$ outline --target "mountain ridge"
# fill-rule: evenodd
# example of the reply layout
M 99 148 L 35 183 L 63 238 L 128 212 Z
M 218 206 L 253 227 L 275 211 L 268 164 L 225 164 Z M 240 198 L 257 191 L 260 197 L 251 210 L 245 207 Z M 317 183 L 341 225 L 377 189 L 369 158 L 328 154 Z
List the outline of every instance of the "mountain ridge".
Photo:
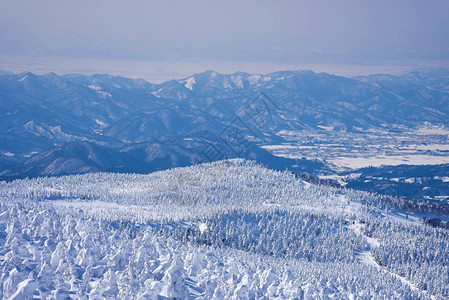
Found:
M 33 156 L 75 142 L 87 142 L 111 149 L 116 154 L 121 148 L 135 144 L 152 143 L 172 137 L 182 140 L 208 131 L 219 147 L 236 147 L 223 138 L 229 130 L 240 130 L 243 134 L 243 139 L 259 146 L 276 141 L 282 143 L 281 131 L 320 130 L 324 127 L 339 131 L 354 131 L 373 128 L 388 128 L 397 123 L 407 127 L 415 127 L 426 122 L 443 126 L 449 125 L 449 93 L 445 90 L 449 85 L 449 72 L 444 70 L 413 72 L 402 75 L 376 75 L 350 78 L 311 71 L 282 71 L 265 74 L 251 74 L 243 72 L 224 74 L 209 70 L 177 80 L 172 80 L 159 84 L 153 84 L 141 79 L 132 79 L 104 74 L 96 74 L 89 76 L 77 74 L 59 75 L 52 73 L 38 75 L 28 72 L 17 74 L 0 75 L 0 137 L 3 142 L 0 146 L 0 167 L 22 164 Z M 166 157 L 177 157 L 174 151 Z

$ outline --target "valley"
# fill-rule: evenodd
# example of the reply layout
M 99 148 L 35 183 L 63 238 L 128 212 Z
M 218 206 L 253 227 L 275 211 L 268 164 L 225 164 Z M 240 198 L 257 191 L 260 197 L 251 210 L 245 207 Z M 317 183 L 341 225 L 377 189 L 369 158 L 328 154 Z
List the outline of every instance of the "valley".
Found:
M 109 75 L 37 75 L 30 73 L 0 75 L 0 250 L 1 282 L 0 297 L 9 298 L 226 299 L 287 298 L 296 299 L 444 299 L 448 297 L 449 161 L 449 95 L 446 89 L 449 71 L 431 70 L 395 76 L 344 77 L 308 71 L 286 71 L 260 75 L 239 72 L 227 75 L 209 71 L 159 84 Z
M 444 127 L 432 126 L 424 123 L 423 126 L 413 129 L 397 126 L 369 131 L 341 132 L 335 131 L 329 128 L 315 131 L 287 131 L 278 133 L 286 140 L 283 144 L 266 145 L 261 147 L 278 156 L 293 159 L 303 158 L 316 159 L 324 163 L 329 169 L 312 174 L 324 180 L 332 180 L 342 186 L 393 195 L 427 200 L 449 202 L 449 179 L 447 175 L 449 171 L 449 131 Z
M 355 170 L 368 167 L 407 165 L 436 165 L 449 163 L 449 129 L 445 127 L 433 127 L 424 125 L 415 129 L 391 125 L 385 128 L 356 131 L 334 131 L 329 128 L 326 130 L 282 131 L 278 134 L 286 141 L 281 145 L 264 145 L 263 148 L 269 150 L 275 155 L 290 158 L 300 158 L 304 157 L 326 161 L 333 170 L 338 172 L 342 171 Z
M 0 1 L 0 300 L 52 299 L 195 300 L 448 300 L 449 292 L 449 1 L 394 1 L 231 1 L 94 1 Z

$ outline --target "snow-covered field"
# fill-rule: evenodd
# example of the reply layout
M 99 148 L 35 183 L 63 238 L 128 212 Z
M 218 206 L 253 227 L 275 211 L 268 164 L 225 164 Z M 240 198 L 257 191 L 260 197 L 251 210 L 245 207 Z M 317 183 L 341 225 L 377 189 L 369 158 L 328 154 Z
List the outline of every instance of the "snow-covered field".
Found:
M 402 200 L 362 192 L 304 183 L 291 173 L 270 170 L 245 160 L 236 159 L 143 175 L 104 173 L 18 180 L 8 183 L 0 181 L 0 296 L 6 299 L 88 298 L 153 299 L 425 299 L 430 298 L 443 299 L 449 297 L 449 235 L 446 229 L 433 228 L 420 222 L 420 214 L 440 216 L 434 208 L 422 207 L 414 210 Z
M 373 167 L 386 166 L 411 165 L 428 165 L 449 164 L 449 155 L 445 156 L 426 155 L 414 154 L 409 155 L 394 155 L 390 156 L 386 155 L 382 155 L 367 157 L 337 157 L 329 161 L 334 165 L 345 169 L 358 169 L 371 166 Z
M 312 158 L 326 161 L 330 167 L 337 171 L 344 170 L 352 170 L 372 166 L 376 167 L 383 166 L 412 165 L 433 165 L 449 163 L 449 132 L 446 128 L 434 127 L 427 125 L 413 130 L 401 127 L 394 127 L 389 130 L 372 130 L 356 132 L 337 131 L 321 126 L 318 130 L 290 131 L 278 132 L 287 142 L 273 145 L 264 145 L 263 148 L 278 156 L 290 158 Z

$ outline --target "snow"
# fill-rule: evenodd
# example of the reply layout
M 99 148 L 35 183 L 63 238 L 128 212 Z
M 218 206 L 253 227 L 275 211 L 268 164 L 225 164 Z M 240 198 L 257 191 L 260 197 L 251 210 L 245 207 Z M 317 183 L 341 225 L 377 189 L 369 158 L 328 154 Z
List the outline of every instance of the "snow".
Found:
M 193 87 L 196 83 L 195 79 L 192 75 L 192 77 L 190 77 L 186 80 L 185 81 L 185 85 L 184 85 L 187 89 L 192 90 L 193 90 Z
M 203 232 L 207 230 L 207 224 L 205 223 L 200 223 L 198 227 L 201 233 L 205 233 Z
M 100 86 L 96 85 L 88 85 L 87 87 L 91 89 L 96 91 L 100 96 L 104 98 L 111 97 L 113 96 L 108 92 L 102 91 L 102 88 Z
M 308 299 L 346 299 L 359 297 L 387 299 L 396 298 L 430 298 L 406 279 L 378 265 L 370 251 L 381 246 L 380 238 L 365 235 L 366 224 L 359 221 L 376 224 L 386 220 L 401 226 L 414 226 L 416 238 L 426 236 L 425 228 L 416 215 L 404 216 L 404 212 L 381 209 L 381 197 L 367 193 L 310 184 L 298 179 L 291 173 L 270 170 L 251 162 L 238 159 L 175 169 L 145 175 L 103 173 L 17 180 L 9 183 L 0 182 L 0 293 L 2 298 L 106 298 L 131 299 L 164 298 L 197 299 Z M 446 245 L 444 240 L 435 240 L 434 244 Z
M 223 88 L 227 89 L 231 89 L 232 87 L 228 80 L 229 79 L 227 79 L 223 81 Z
M 101 91 L 97 91 L 98 94 L 104 98 L 112 97 L 112 95 L 108 92 Z
M 387 272 L 394 276 L 398 278 L 403 282 L 408 285 L 414 290 L 418 290 L 412 283 L 408 281 L 404 278 L 394 273 L 388 271 L 388 270 L 377 263 L 371 253 L 371 249 L 366 251 L 361 251 L 358 257 L 359 262 L 366 265 L 373 267 L 381 271 Z M 358 235 L 360 235 L 364 237 L 370 247 L 370 249 L 375 248 L 380 246 L 380 242 L 376 239 L 365 235 L 362 233 L 362 229 L 365 225 L 360 223 L 355 223 L 347 226 L 352 230 Z
M 425 124 L 413 132 L 413 133 L 423 135 L 449 135 L 449 129 L 447 128 L 443 125 L 439 126 L 430 124 L 430 123 L 425 122 Z
M 364 226 L 364 224 L 357 222 L 355 222 L 347 227 L 354 231 L 357 235 L 363 235 L 363 236 L 367 241 L 371 248 L 380 246 L 380 242 L 377 239 L 373 238 L 367 236 L 362 234 L 362 230 Z
M 337 166 L 346 168 L 351 169 L 357 169 L 371 166 L 375 167 L 384 166 L 411 165 L 430 165 L 445 164 L 449 163 L 449 155 L 441 156 L 429 155 L 418 154 L 414 155 L 401 155 L 387 156 L 383 155 L 368 157 L 338 157 L 327 160 Z
M 260 75 L 252 75 L 248 77 L 248 79 L 251 85 L 253 85 L 259 83 L 259 79 L 260 80 L 262 76 Z
M 327 131 L 331 131 L 336 127 L 330 126 L 326 126 L 318 125 L 316 126 Z
M 284 130 L 277 133 L 286 140 L 281 144 L 267 145 L 261 146 L 276 156 L 299 159 L 304 157 L 321 160 L 334 171 L 338 172 L 373 166 L 372 167 L 406 165 L 435 165 L 449 163 L 449 153 L 448 135 L 443 135 L 443 130 L 439 127 L 436 135 L 424 135 L 408 129 L 399 127 L 400 132 L 389 132 L 384 130 L 370 129 L 355 133 L 353 132 L 318 130 L 288 131 Z
M 100 120 L 96 119 L 95 120 L 96 124 L 103 128 L 108 126 L 108 124 Z
M 271 76 L 262 76 L 262 81 L 267 82 L 271 80 Z
M 362 230 L 365 225 L 361 223 L 355 222 L 347 227 L 354 231 L 358 235 L 360 235 L 364 237 L 370 247 L 370 250 L 364 251 L 360 251 L 360 254 L 358 255 L 358 259 L 360 263 L 373 267 L 378 270 L 389 274 L 400 280 L 400 281 L 409 286 L 412 290 L 421 292 L 427 295 L 427 291 L 419 289 L 418 287 L 404 277 L 390 271 L 386 268 L 378 264 L 371 253 L 371 249 L 378 247 L 380 247 L 380 242 L 375 238 L 370 237 L 364 234 L 363 234 Z M 391 220 L 397 220 L 393 216 L 389 216 Z M 436 297 L 432 295 L 431 298 L 436 300 Z
M 160 98 L 159 92 L 160 94 L 161 90 L 162 92 L 164 88 L 163 87 L 161 88 L 156 91 L 151 92 L 151 94 L 159 98 Z
M 305 146 L 301 145 L 297 146 L 293 145 L 265 145 L 267 146 L 262 146 L 262 148 L 268 150 L 273 151 L 271 150 L 290 149 L 294 150 L 297 149 L 311 149 L 315 147 L 316 146 Z
M 393 212 L 382 212 L 381 214 L 387 219 L 397 223 L 415 224 L 419 224 L 423 222 L 421 221 L 426 218 L 427 219 L 435 219 L 437 218 L 444 222 L 449 222 L 449 217 L 441 216 L 430 213 L 407 213 L 403 211 L 399 211 L 397 210 Z
M 87 87 L 94 90 L 99 91 L 101 90 L 101 87 L 96 85 L 88 85 Z
M 449 182 L 449 176 L 435 176 L 435 179 L 439 179 L 444 183 L 445 183 Z
M 436 151 L 434 150 L 441 151 L 449 151 L 449 144 L 428 144 L 426 145 L 410 145 L 404 146 L 405 149 L 420 150 L 427 150 Z
M 242 76 L 238 75 L 239 76 L 231 77 L 231 78 L 233 82 L 238 88 L 243 89 L 244 86 L 243 85 Z
M 8 299 L 16 299 L 14 300 L 23 299 L 29 299 L 33 298 L 33 295 L 35 290 L 38 286 L 38 282 L 37 282 L 32 279 L 25 279 L 24 281 L 20 282 L 17 286 L 17 291 Z
M 25 81 L 28 77 L 28 75 L 26 75 L 24 76 L 17 81 L 21 82 Z

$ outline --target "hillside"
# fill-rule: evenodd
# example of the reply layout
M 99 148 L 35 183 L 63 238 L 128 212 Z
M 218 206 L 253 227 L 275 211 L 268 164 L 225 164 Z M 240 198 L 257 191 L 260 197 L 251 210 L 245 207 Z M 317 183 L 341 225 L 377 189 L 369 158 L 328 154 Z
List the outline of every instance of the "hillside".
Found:
M 91 143 L 108 148 L 109 154 L 117 156 L 114 160 L 121 161 L 124 149 L 139 148 L 141 144 L 161 144 L 164 149 L 161 159 L 167 162 L 163 168 L 191 165 L 198 152 L 196 148 L 185 151 L 178 148 L 184 139 L 197 139 L 205 147 L 212 144 L 229 158 L 255 158 L 242 153 L 248 148 L 241 143 L 260 146 L 284 143 L 287 139 L 281 132 L 332 130 L 336 132 L 357 132 L 369 130 L 405 130 L 418 127 L 425 123 L 443 127 L 449 125 L 449 95 L 447 91 L 448 72 L 444 70 L 428 70 L 396 76 L 384 75 L 350 78 L 309 71 L 284 71 L 261 75 L 239 72 L 229 75 L 208 71 L 179 80 L 172 80 L 159 84 L 152 84 L 140 79 L 129 79 L 118 76 L 102 75 L 59 75 L 52 73 L 37 75 L 30 73 L 0 75 L 0 139 L 0 166 L 4 176 L 17 176 L 54 175 L 79 172 L 79 164 L 74 164 L 73 170 L 67 169 L 62 172 L 42 172 L 26 173 L 30 169 L 44 168 L 42 154 L 57 148 L 60 154 L 68 143 Z M 239 143 L 230 141 L 226 134 L 233 130 L 237 130 L 242 134 Z M 94 162 L 83 169 L 121 171 L 121 166 L 116 169 L 100 168 Z M 145 160 L 146 171 L 160 170 L 162 166 L 151 167 L 151 161 Z M 170 140 L 179 140 L 176 145 L 165 142 Z M 70 158 L 87 162 L 82 156 Z M 131 171 L 141 172 L 141 168 L 137 167 Z M 47 164 L 52 164 L 55 160 L 47 160 Z M 36 155 L 41 155 L 35 159 L 29 160 Z M 214 158 L 203 162 L 218 160 Z M 260 161 L 267 164 L 270 160 Z
M 271 170 L 250 161 L 236 159 L 152 173 L 147 175 L 103 173 L 27 179 L 0 183 L 0 239 L 1 291 L 3 297 L 101 297 L 151 299 L 155 297 L 205 299 L 276 297 L 281 298 L 390 298 L 427 299 L 432 295 L 441 299 L 449 296 L 448 258 L 449 240 L 447 230 L 424 224 L 424 218 L 438 218 L 442 224 L 449 220 L 449 208 L 442 204 L 433 204 L 383 196 L 358 191 L 315 185 L 302 181 L 290 172 Z

